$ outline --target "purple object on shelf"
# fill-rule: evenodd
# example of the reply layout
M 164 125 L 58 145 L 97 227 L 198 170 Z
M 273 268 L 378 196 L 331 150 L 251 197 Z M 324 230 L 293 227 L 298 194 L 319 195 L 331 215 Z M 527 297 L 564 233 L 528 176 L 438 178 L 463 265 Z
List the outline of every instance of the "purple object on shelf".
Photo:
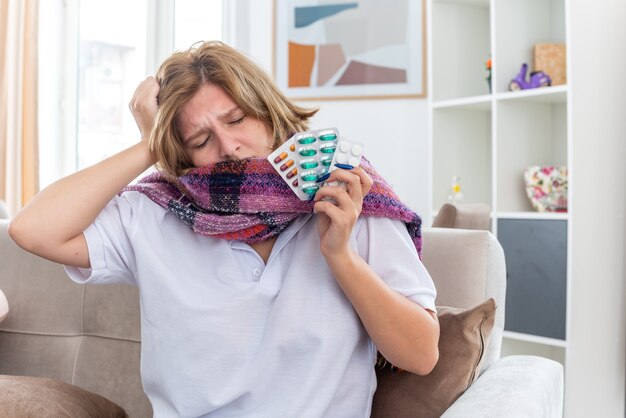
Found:
M 527 77 L 528 65 L 524 62 L 521 67 L 520 72 L 510 81 L 509 86 L 509 90 L 512 91 L 536 88 L 540 87 L 551 86 L 551 78 L 547 74 L 542 71 L 536 71 L 530 73 L 530 79 L 531 80 L 527 81 Z

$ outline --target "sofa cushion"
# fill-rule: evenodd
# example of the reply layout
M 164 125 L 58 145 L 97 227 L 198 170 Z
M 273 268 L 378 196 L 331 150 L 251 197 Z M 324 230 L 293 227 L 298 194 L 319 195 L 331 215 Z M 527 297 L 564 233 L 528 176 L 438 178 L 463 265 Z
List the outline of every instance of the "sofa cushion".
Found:
M 57 418 L 83 417 L 88 418 L 124 418 L 128 416 L 121 407 L 101 396 L 72 385 L 54 379 L 20 376 L 0 375 L 0 416 L 5 417 L 24 418 L 28 417 Z
M 421 376 L 405 371 L 395 371 L 390 367 L 377 367 L 378 386 L 374 397 L 371 416 L 376 418 L 391 417 L 395 418 L 410 417 L 439 417 L 473 382 L 479 373 L 482 358 L 494 324 L 496 307 L 494 299 L 490 298 L 475 307 L 466 310 L 448 307 L 437 307 L 440 328 L 439 351 L 439 361 L 430 374 Z

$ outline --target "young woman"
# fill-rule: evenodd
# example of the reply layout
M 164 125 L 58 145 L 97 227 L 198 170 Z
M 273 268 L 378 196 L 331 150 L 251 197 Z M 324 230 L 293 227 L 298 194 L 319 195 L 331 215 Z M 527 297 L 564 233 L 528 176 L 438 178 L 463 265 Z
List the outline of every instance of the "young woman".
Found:
M 401 204 L 365 160 L 361 168 L 334 170 L 328 180 L 345 182 L 346 187 L 323 186 L 311 202 L 299 202 L 265 158 L 294 133 L 308 129 L 308 120 L 316 111 L 295 106 L 279 92 L 266 74 L 242 54 L 220 42 L 207 42 L 171 56 L 162 64 L 156 78 L 150 77 L 138 86 L 130 106 L 141 133 L 141 141 L 116 155 L 61 180 L 40 192 L 11 222 L 9 233 L 20 246 L 45 258 L 64 264 L 71 279 L 80 283 L 128 283 L 139 287 L 141 302 L 142 348 L 141 362 L 142 382 L 157 417 L 183 416 L 250 417 L 369 417 L 376 380 L 374 368 L 378 350 L 395 367 L 426 375 L 437 363 L 439 326 L 434 311 L 435 288 L 419 257 L 419 219 Z M 155 163 L 161 170 L 136 186 L 125 186 Z

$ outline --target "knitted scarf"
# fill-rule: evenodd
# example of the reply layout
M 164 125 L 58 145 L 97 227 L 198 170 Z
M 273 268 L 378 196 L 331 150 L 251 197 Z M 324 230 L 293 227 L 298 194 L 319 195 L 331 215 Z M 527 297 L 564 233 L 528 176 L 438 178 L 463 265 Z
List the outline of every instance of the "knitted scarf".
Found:
M 266 159 L 244 159 L 217 163 L 201 168 L 193 169 L 179 178 L 160 172 L 148 175 L 134 185 L 128 186 L 121 191 L 139 191 L 156 203 L 172 212 L 197 233 L 229 240 L 236 240 L 248 243 L 264 240 L 276 236 L 286 229 L 292 221 L 302 214 L 312 213 L 314 203 L 310 201 L 301 201 L 294 193 Z M 377 216 L 400 220 L 404 222 L 421 258 L 421 218 L 400 201 L 390 187 L 364 157 L 360 166 L 371 176 L 374 182 L 370 191 L 363 199 L 362 216 Z

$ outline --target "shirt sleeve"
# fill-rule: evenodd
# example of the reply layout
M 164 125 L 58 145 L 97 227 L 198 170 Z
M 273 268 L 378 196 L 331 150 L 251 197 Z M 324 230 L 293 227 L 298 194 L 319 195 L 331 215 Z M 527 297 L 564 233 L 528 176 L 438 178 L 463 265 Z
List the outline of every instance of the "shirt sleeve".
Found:
M 133 193 L 125 193 L 120 196 L 116 196 L 107 204 L 94 221 L 83 233 L 87 243 L 91 268 L 82 268 L 65 265 L 65 270 L 71 280 L 78 283 L 101 284 L 127 284 L 136 285 L 134 252 L 129 237 L 135 216 L 141 201 L 136 199 Z
M 409 235 L 405 225 L 402 221 L 381 217 L 361 217 L 361 224 L 356 234 L 358 252 L 389 287 L 425 308 L 436 312 L 435 303 L 436 291 L 432 278 L 419 258 L 416 248 Z

